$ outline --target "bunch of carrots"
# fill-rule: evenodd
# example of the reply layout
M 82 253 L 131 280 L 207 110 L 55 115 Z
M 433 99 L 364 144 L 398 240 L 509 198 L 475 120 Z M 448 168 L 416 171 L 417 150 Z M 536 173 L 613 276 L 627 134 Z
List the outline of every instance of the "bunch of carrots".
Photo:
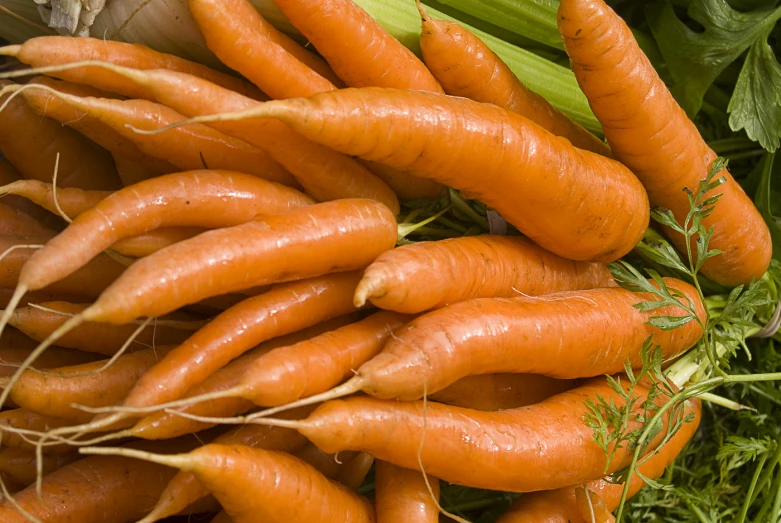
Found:
M 632 251 L 648 231 L 652 206 L 683 225 L 692 211 L 692 196 L 717 158 L 666 88 L 622 20 L 601 0 L 562 0 L 557 20 L 574 73 L 604 131 L 605 143 L 526 88 L 479 38 L 456 23 L 436 20 L 420 4 L 422 61 L 350 0 L 273 0 L 312 45 L 306 49 L 267 23 L 246 0 L 189 0 L 190 10 L 209 47 L 235 76 L 137 45 L 85 38 L 41 37 L 0 49 L 16 66 L 0 80 L 0 302 L 0 405 L 0 522 L 152 523 L 174 515 L 215 514 L 212 522 L 429 522 L 464 519 L 442 509 L 439 482 L 522 494 L 499 522 L 614 522 L 613 510 L 672 463 L 699 427 L 701 404 L 693 397 L 666 411 L 662 407 L 684 383 L 660 389 L 656 375 L 634 376 L 647 362 L 650 345 L 666 364 L 699 343 L 709 316 L 700 288 L 678 279 L 651 277 L 645 290 L 618 285 L 609 266 Z M 773 250 L 767 225 L 725 167 L 705 189 L 700 236 L 690 239 L 665 226 L 668 240 L 696 265 L 704 235 L 714 253 L 700 267 L 709 280 L 732 288 L 764 277 Z M 400 213 L 403 204 L 446 198 L 453 190 L 498 215 L 520 234 L 480 234 L 434 241 Z M 597 441 L 587 413 L 600 403 L 626 412 L 635 431 L 655 408 L 665 429 L 649 436 L 639 461 L 626 441 Z M 357 491 L 373 473 L 374 499 Z M 639 462 L 618 484 L 611 475 Z

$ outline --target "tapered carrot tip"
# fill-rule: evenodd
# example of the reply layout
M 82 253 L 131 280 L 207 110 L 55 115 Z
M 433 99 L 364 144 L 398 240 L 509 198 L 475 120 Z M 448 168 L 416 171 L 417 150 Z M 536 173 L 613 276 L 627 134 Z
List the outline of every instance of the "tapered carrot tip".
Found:
M 354 298 L 353 303 L 355 307 L 363 307 L 369 298 L 382 296 L 382 292 L 385 286 L 384 280 L 381 278 L 364 277 L 359 283 L 354 294 Z
M 14 57 L 18 55 L 21 50 L 22 45 L 8 45 L 10 46 L 0 47 L 0 56 L 10 56 Z
M 189 465 L 194 465 L 196 459 L 188 454 L 168 455 L 162 455 L 131 449 L 115 447 L 86 447 L 79 450 L 80 453 L 86 455 L 97 455 L 120 456 L 144 460 L 184 470 L 189 470 Z
M 423 21 L 430 21 L 431 17 L 430 17 L 422 4 L 420 0 L 415 0 L 415 3 L 419 13 Z

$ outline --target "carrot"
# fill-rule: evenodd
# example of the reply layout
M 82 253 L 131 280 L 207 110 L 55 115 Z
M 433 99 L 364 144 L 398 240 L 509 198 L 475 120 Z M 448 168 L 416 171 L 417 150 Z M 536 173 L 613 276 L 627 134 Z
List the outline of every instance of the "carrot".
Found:
M 16 208 L 0 203 L 0 234 L 7 235 L 12 235 L 31 236 L 52 234 L 54 231 L 45 226 L 26 213 Z
M 664 359 L 669 360 L 694 345 L 702 335 L 706 314 L 695 288 L 687 283 L 669 278 L 664 283 L 671 289 L 682 294 L 696 313 L 696 318 L 674 330 L 662 330 L 649 324 L 650 317 L 658 315 L 681 317 L 689 315 L 677 305 L 669 305 L 642 313 L 634 304 L 645 301 L 656 301 L 655 295 L 616 288 L 565 292 L 530 298 L 486 298 L 457 303 L 421 316 L 397 332 L 378 355 L 358 368 L 353 378 L 329 392 L 310 397 L 308 401 L 322 401 L 362 391 L 379 398 L 413 400 L 441 390 L 465 376 L 498 373 L 534 373 L 562 379 L 572 379 L 621 372 L 628 359 L 635 369 L 642 365 L 642 348 L 650 336 L 660 348 Z
M 8 328 L 0 339 L 0 348 L 8 348 L 34 350 L 38 343 L 17 329 L 12 328 Z
M 61 234 L 48 243 L 45 249 L 33 256 L 20 275 L 20 284 L 34 290 L 58 281 L 119 240 L 167 226 L 223 227 L 251 221 L 258 213 L 269 214 L 279 213 L 313 202 L 297 191 L 249 175 L 228 171 L 185 171 L 152 179 L 116 192 L 82 214 Z M 226 198 L 231 204 L 225 206 Z
M 435 19 L 428 15 L 419 0 L 415 0 L 422 19 L 422 30 L 420 39 L 421 51 L 427 67 L 449 95 L 465 97 L 480 102 L 493 104 L 529 119 L 553 134 L 568 139 L 574 146 L 605 156 L 611 156 L 609 147 L 591 133 L 556 109 L 544 98 L 530 90 L 521 82 L 504 62 L 477 36 L 456 22 Z
M 182 241 L 189 239 L 207 230 L 199 227 L 164 227 L 156 230 L 122 239 L 111 246 L 112 250 L 126 256 L 137 257 L 144 257 L 176 243 Z
M 25 89 L 20 92 L 25 101 L 37 114 L 51 118 L 76 130 L 107 150 L 116 158 L 117 155 L 132 160 L 134 164 L 142 166 L 155 175 L 167 174 L 178 170 L 166 160 L 146 155 L 130 140 L 86 112 L 78 109 L 46 91 L 39 89 Z M 44 77 L 35 77 L 28 83 L 46 86 L 56 90 L 70 95 L 82 97 L 101 97 L 101 94 L 93 93 L 95 89 L 79 84 L 73 84 Z M 125 183 L 122 173 L 117 165 L 120 178 Z
M 353 197 L 363 197 L 375 199 L 384 203 L 396 214 L 399 209 L 397 199 L 390 189 L 355 160 L 322 145 L 311 142 L 281 123 L 273 120 L 215 123 L 210 126 L 219 131 L 242 140 L 264 150 L 267 154 L 294 175 L 309 194 L 319 201 Z M 154 71 L 140 71 L 113 67 L 114 71 L 127 77 L 150 91 L 158 101 L 188 116 L 195 116 L 246 109 L 257 105 L 256 101 L 192 76 L 162 70 Z
M 208 47 L 228 66 L 241 73 L 274 99 L 303 96 L 307 96 L 312 93 L 336 89 L 335 85 L 291 53 L 278 41 L 279 37 L 273 37 L 267 23 L 249 2 L 238 0 L 228 0 L 221 2 L 213 0 L 187 0 L 190 11 L 206 41 Z
M 36 480 L 36 457 L 33 452 L 12 448 L 5 448 L 0 451 L 0 472 L 11 478 L 15 483 L 23 488 L 33 484 Z M 74 452 L 69 454 L 43 456 L 42 469 L 44 475 L 51 473 L 75 461 L 80 458 L 79 453 Z
M 82 303 L 90 301 L 88 297 L 69 294 L 41 291 L 35 291 L 27 293 L 17 306 L 20 307 L 25 307 L 31 304 L 37 304 L 42 302 L 61 301 L 76 303 Z M 13 294 L 14 288 L 0 288 L 0 309 L 5 309 L 9 304 Z
M 83 324 L 58 339 L 58 346 L 111 356 L 121 349 L 139 327 L 132 324 L 120 326 L 102 323 L 89 322 Z M 44 302 L 35 307 L 16 308 L 8 323 L 35 340 L 41 342 L 71 317 L 83 311 L 88 305 L 63 302 Z M 182 342 L 201 326 L 204 322 L 184 320 L 173 326 L 151 324 L 135 335 L 129 349 L 136 350 L 144 346 L 174 345 Z
M 112 153 L 114 160 L 118 175 L 125 187 L 144 181 L 159 175 L 155 170 L 147 168 L 139 163 L 136 159 L 120 154 Z M 163 174 L 167 174 L 180 170 L 172 166 L 172 168 L 164 170 Z M 144 154 L 139 151 L 145 158 L 148 158 Z
M 572 389 L 575 385 L 575 380 L 561 380 L 533 374 L 488 374 L 469 376 L 461 379 L 429 397 L 433 400 L 445 404 L 484 411 L 492 411 L 516 408 L 536 404 L 556 394 Z
M 73 218 L 93 207 L 102 200 L 114 192 L 112 191 L 85 190 L 78 188 L 57 188 L 56 192 L 57 200 L 56 204 L 54 198 L 53 184 L 35 180 L 19 180 L 0 187 L 0 196 L 13 195 L 24 197 L 50 212 L 59 215 L 58 204 L 60 208 L 68 217 Z
M 0 412 L 0 427 L 2 427 L 2 446 L 10 448 L 15 448 L 33 452 L 36 448 L 35 443 L 41 435 L 53 429 L 65 427 L 71 424 L 68 420 L 41 415 L 21 408 Z M 74 447 L 66 444 L 43 446 L 43 454 L 66 454 L 72 451 Z
M 180 169 L 185 170 L 207 168 L 234 170 L 254 175 L 264 179 L 289 185 L 295 185 L 295 179 L 278 164 L 269 158 L 265 152 L 242 141 L 225 135 L 205 125 L 190 125 L 160 134 L 140 134 L 129 128 L 128 125 L 144 130 L 154 130 L 185 119 L 183 115 L 165 106 L 145 100 L 121 100 L 73 96 L 39 84 L 29 84 L 23 88 L 42 90 L 96 119 L 132 142 L 145 154 L 168 161 Z
M 99 60 L 137 69 L 166 69 L 185 73 L 203 78 L 226 88 L 257 99 L 264 99 L 263 95 L 253 86 L 247 82 L 214 70 L 200 64 L 171 55 L 158 52 L 139 44 L 131 44 L 97 38 L 74 38 L 66 36 L 30 38 L 21 45 L 10 46 L 0 49 L 0 55 L 14 57 L 18 60 L 35 68 L 46 67 L 88 60 Z M 101 89 L 118 93 L 131 98 L 150 98 L 144 89 L 108 71 L 96 68 L 85 67 L 68 70 L 51 71 L 52 75 L 72 82 L 92 85 Z
M 334 477 L 335 480 L 352 490 L 357 490 L 363 483 L 371 468 L 374 463 L 374 457 L 366 453 L 358 453 L 357 455 L 345 463 Z M 337 453 L 339 459 L 343 459 L 344 453 Z
M 60 153 L 58 176 L 58 183 L 63 186 L 74 186 L 89 189 L 114 189 L 120 185 L 110 156 L 106 151 L 94 147 L 86 138 L 50 119 L 40 117 L 22 99 L 0 96 L 0 106 L 5 106 L 0 113 L 0 141 L 3 155 L 27 178 L 50 181 L 53 175 L 57 153 Z M 0 80 L 0 89 L 19 87 L 8 81 Z
M 696 193 L 700 181 L 704 179 L 717 155 L 706 143 L 657 74 L 624 21 L 601 0 L 563 0 L 559 7 L 557 22 L 576 77 L 602 127 L 615 156 L 635 173 L 647 190 L 651 204 L 670 210 L 682 224 L 691 208 L 685 188 Z M 706 197 L 722 195 L 715 208 L 701 223 L 707 229 L 714 227 L 708 248 L 724 251 L 721 255 L 708 259 L 702 269 L 703 274 L 716 282 L 732 287 L 760 278 L 768 268 L 772 253 L 769 229 L 752 202 L 725 168 L 718 174 L 726 181 L 706 193 Z M 683 235 L 667 230 L 670 241 L 683 252 L 688 251 Z
M 368 300 L 380 308 L 409 313 L 418 313 L 468 299 L 490 297 L 512 297 L 522 295 L 536 296 L 556 292 L 614 286 L 611 274 L 606 265 L 566 260 L 544 250 L 525 238 L 482 235 L 405 245 L 382 254 L 367 268 L 355 294 L 355 305 L 362 306 Z
M 189 121 L 197 122 L 260 118 L 277 118 L 308 138 L 346 153 L 399 168 L 407 168 L 452 187 L 470 192 L 541 246 L 565 258 L 584 261 L 612 261 L 629 252 L 639 241 L 648 225 L 649 213 L 647 198 L 641 185 L 628 169 L 616 161 L 576 148 L 523 118 L 497 107 L 464 99 L 417 91 L 400 91 L 392 89 L 365 88 L 342 90 L 314 95 L 310 98 L 271 101 L 243 112 L 195 118 Z
M 40 369 L 49 369 L 73 365 L 78 365 L 96 361 L 95 355 L 86 352 L 58 347 L 52 347 L 46 352 L 36 361 L 35 368 Z M 32 349 L 28 348 L 6 347 L 0 347 L 0 377 L 7 377 L 12 374 L 17 366 L 22 363 L 29 354 Z
M 581 517 L 585 520 L 586 518 L 593 523 L 615 523 L 616 519 L 609 511 L 603 499 L 598 495 L 587 490 L 583 487 L 579 487 L 575 489 L 576 504 Z M 587 494 L 590 497 L 586 498 Z
M 293 453 L 293 456 L 309 464 L 324 476 L 331 479 L 335 477 L 342 469 L 343 465 L 351 460 L 359 454 L 353 451 L 349 451 L 340 453 L 326 453 L 321 450 L 311 443 L 308 443 L 300 449 Z
M 433 500 L 420 471 L 403 468 L 384 461 L 378 460 L 375 467 L 375 501 L 378 523 L 393 523 L 402 521 L 410 523 L 437 523 L 439 519 L 439 510 Z M 439 499 L 439 481 L 435 478 L 428 478 L 435 498 Z
M 4 195 L 0 201 L 4 205 L 15 208 L 27 214 L 45 226 L 51 229 L 61 228 L 62 222 L 36 205 L 24 198 L 11 195 Z M 0 157 L 0 186 L 5 186 L 22 179 L 22 175 L 4 158 Z
M 543 521 L 547 523 L 585 523 L 592 519 L 583 517 L 579 510 L 574 486 L 555 490 L 538 492 L 521 496 L 496 523 L 537 523 Z M 694 420 L 683 424 L 670 439 L 639 463 L 637 470 L 630 480 L 629 497 L 637 493 L 646 483 L 639 474 L 650 479 L 660 478 L 664 471 L 675 459 L 697 430 L 701 417 L 701 403 L 697 400 L 689 400 L 685 406 L 688 412 L 694 415 Z M 614 510 L 618 507 L 624 486 L 624 483 L 616 484 L 604 479 L 585 484 L 591 494 L 599 497 L 604 503 L 608 511 Z
M 374 521 L 374 508 L 369 501 L 341 485 L 329 480 L 310 465 L 288 454 L 236 445 L 209 444 L 186 454 L 165 456 L 124 449 L 98 447 L 82 449 L 82 453 L 99 454 L 120 454 L 171 466 L 193 472 L 213 494 L 236 523 L 246 523 L 254 521 L 283 522 L 340 521 L 354 523 L 368 523 Z
M 351 0 L 322 0 L 312 1 L 290 0 L 273 0 L 293 24 L 314 46 L 326 60 L 336 73 L 348 86 L 357 87 L 374 86 L 442 92 L 442 88 L 421 61 L 377 23 L 370 15 Z
M 632 453 L 623 447 L 616 449 L 608 468 L 605 451 L 593 440 L 593 431 L 582 418 L 588 412 L 587 401 L 597 401 L 597 395 L 623 409 L 626 400 L 614 391 L 604 377 L 590 380 L 577 388 L 554 396 L 536 405 L 495 412 L 483 412 L 429 402 L 424 413 L 424 403 L 358 397 L 326 402 L 301 422 L 260 417 L 252 422 L 296 429 L 325 452 L 352 450 L 362 451 L 401 467 L 419 470 L 421 462 L 425 472 L 451 483 L 478 488 L 517 492 L 548 490 L 586 482 L 619 469 L 629 462 Z M 645 386 L 635 386 L 633 411 L 638 414 L 647 394 Z M 661 438 L 657 437 L 648 448 L 655 448 Z M 631 420 L 629 430 L 639 425 Z M 542 442 L 546 452 L 538 451 Z
M 165 353 L 167 349 L 159 347 L 121 355 L 108 367 L 107 360 L 46 370 L 46 375 L 33 370 L 26 370 L 15 383 L 9 396 L 18 406 L 43 415 L 57 417 L 76 423 L 84 423 L 93 418 L 92 414 L 71 406 L 73 404 L 95 407 L 113 405 L 122 400 L 141 375 L 156 363 Z

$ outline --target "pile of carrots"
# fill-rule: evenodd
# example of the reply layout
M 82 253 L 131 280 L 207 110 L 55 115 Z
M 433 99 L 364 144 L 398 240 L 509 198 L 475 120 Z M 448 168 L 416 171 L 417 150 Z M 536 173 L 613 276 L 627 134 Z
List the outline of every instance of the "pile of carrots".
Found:
M 701 296 L 690 284 L 667 277 L 664 284 L 690 303 L 698 318 L 670 331 L 649 324 L 651 316 L 683 316 L 675 305 L 647 310 L 634 305 L 658 298 L 618 287 L 606 265 L 631 252 L 648 229 L 651 205 L 669 209 L 682 224 L 691 207 L 685 190 L 696 189 L 716 158 L 659 78 L 622 20 L 601 0 L 561 0 L 559 26 L 576 77 L 604 131 L 605 143 L 528 90 L 484 43 L 458 24 L 431 18 L 420 4 L 422 61 L 349 0 L 273 0 L 312 46 L 304 48 L 266 22 L 246 0 L 189 0 L 190 10 L 209 47 L 236 76 L 132 44 L 86 38 L 42 37 L 0 49 L 19 66 L 0 83 L 0 299 L 3 311 L 0 321 L 0 473 L 2 522 L 152 523 L 173 515 L 214 514 L 214 522 L 438 522 L 440 482 L 522 494 L 500 522 L 611 522 L 624 486 L 604 478 L 630 463 L 632 449 L 613 447 L 610 461 L 583 417 L 599 399 L 624 407 L 626 400 L 606 378 L 643 365 L 642 348 L 650 338 L 669 361 L 698 343 L 707 315 Z M 724 252 L 706 261 L 702 273 L 729 287 L 760 279 L 767 270 L 772 252 L 768 228 L 748 197 L 724 169 L 718 204 L 702 225 L 713 230 L 710 247 Z M 448 187 L 491 208 L 522 235 L 476 235 L 436 241 L 402 242 L 411 225 L 397 221 L 402 201 L 439 198 Z M 630 479 L 630 495 L 661 474 L 691 438 L 699 425 L 700 402 L 693 398 L 684 405 L 689 420 L 669 439 L 650 442 L 647 458 Z M 373 469 L 374 499 L 356 492 Z M 682 236 L 668 229 L 670 241 L 686 253 Z M 650 383 L 634 388 L 639 410 Z

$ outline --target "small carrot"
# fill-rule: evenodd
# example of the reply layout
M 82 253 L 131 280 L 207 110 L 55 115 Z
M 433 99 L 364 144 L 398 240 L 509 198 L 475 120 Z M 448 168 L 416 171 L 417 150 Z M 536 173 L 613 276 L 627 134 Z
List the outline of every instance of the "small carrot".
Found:
M 487 374 L 470 376 L 462 378 L 440 391 L 430 395 L 431 400 L 446 404 L 484 411 L 492 411 L 517 408 L 538 403 L 554 395 L 574 388 L 575 380 L 562 380 L 534 374 Z
M 555 490 L 537 492 L 525 495 L 518 499 L 496 523 L 537 523 L 541 521 L 548 523 L 587 523 L 592 518 L 583 518 L 579 509 L 574 486 Z M 701 417 L 701 403 L 697 400 L 688 400 L 685 406 L 685 414 L 694 414 L 694 419 L 683 424 L 669 440 L 639 462 L 637 470 L 630 481 L 628 497 L 635 495 L 646 483 L 642 478 L 655 479 L 661 477 L 664 471 L 675 459 L 697 430 Z M 625 484 L 621 483 L 617 484 L 606 479 L 601 479 L 584 485 L 591 494 L 599 497 L 610 512 L 618 507 Z
M 244 81 L 190 61 L 171 55 L 158 52 L 139 44 L 132 44 L 97 38 L 73 38 L 68 36 L 28 38 L 22 45 L 8 46 L 0 49 L 0 55 L 14 57 L 20 61 L 35 68 L 47 67 L 89 60 L 99 60 L 137 69 L 168 69 L 200 77 L 237 92 L 261 100 L 266 98 L 255 87 Z M 132 98 L 150 98 L 142 88 L 108 71 L 96 68 L 85 67 L 51 72 L 52 75 L 72 82 L 93 85 L 101 89 L 114 92 Z
M 209 48 L 228 66 L 242 74 L 271 97 L 277 99 L 309 95 L 314 92 L 336 89 L 335 85 L 286 49 L 291 44 L 281 45 L 280 38 L 273 36 L 268 24 L 247 0 L 228 0 L 221 2 L 214 0 L 188 0 L 188 6 Z
M 392 523 L 404 521 L 410 523 L 437 523 L 439 519 L 439 509 L 431 498 L 439 499 L 439 480 L 429 476 L 430 492 L 420 471 L 398 467 L 385 461 L 377 460 L 375 468 L 375 502 L 377 514 L 377 523 Z
M 435 19 L 428 15 L 419 0 L 415 0 L 422 19 L 422 30 L 420 40 L 422 54 L 427 67 L 449 95 L 465 97 L 479 102 L 493 104 L 525 117 L 555 135 L 568 139 L 574 146 L 605 156 L 611 157 L 610 148 L 594 135 L 553 107 L 547 100 L 527 88 L 501 59 L 477 36 L 456 22 Z
M 52 347 L 36 361 L 35 369 L 49 369 L 68 366 L 85 364 L 96 361 L 98 358 L 93 354 L 82 351 L 58 347 Z M 29 354 L 32 349 L 28 348 L 6 347 L 0 347 L 0 377 L 7 377 L 12 375 L 18 365 L 22 363 Z
M 615 156 L 635 173 L 647 190 L 651 204 L 671 211 L 681 225 L 690 210 L 688 192 L 697 192 L 700 181 L 704 179 L 717 155 L 706 143 L 693 123 L 678 104 L 638 45 L 626 23 L 603 0 L 563 0 L 559 5 L 557 21 L 575 75 L 602 127 Z M 706 198 L 721 194 L 720 199 L 711 213 L 701 221 L 705 230 L 713 228 L 708 248 L 721 250 L 723 254 L 707 259 L 701 272 L 716 282 L 732 287 L 761 278 L 768 268 L 772 253 L 772 244 L 769 230 L 759 211 L 725 168 L 719 174 L 725 182 L 705 193 Z M 684 236 L 668 229 L 669 240 L 683 252 L 688 251 Z
M 31 236 L 52 234 L 54 231 L 45 226 L 26 213 L 16 208 L 0 203 L 0 234 L 5 235 L 10 235 Z
M 314 46 L 326 60 L 336 73 L 348 86 L 357 87 L 374 86 L 442 92 L 441 87 L 422 62 L 375 21 L 370 15 L 351 0 L 321 0 L 313 1 L 291 0 L 273 0 L 293 24 Z
M 248 523 L 261 520 L 271 523 L 280 522 L 342 521 L 353 523 L 369 523 L 374 521 L 374 508 L 369 501 L 341 485 L 328 479 L 312 467 L 299 459 L 284 453 L 233 445 L 209 444 L 186 454 L 164 456 L 125 449 L 96 447 L 82 450 L 82 453 L 111 455 L 116 454 L 147 460 L 193 472 L 213 494 L 236 523 Z
M 73 96 L 39 84 L 30 84 L 23 87 L 8 87 L 4 89 L 33 89 L 42 90 L 96 119 L 135 144 L 145 154 L 168 161 L 182 170 L 196 169 L 209 167 L 244 172 L 272 181 L 290 185 L 295 185 L 295 179 L 278 164 L 269 158 L 265 152 L 242 141 L 225 135 L 205 125 L 190 125 L 160 134 L 140 134 L 126 126 L 131 125 L 137 129 L 154 130 L 185 119 L 183 115 L 165 106 L 145 100 L 122 100 Z
M 12 448 L 5 448 L 0 451 L 0 472 L 11 478 L 15 483 L 23 488 L 35 483 L 37 471 L 36 457 L 33 452 Z M 43 456 L 43 460 L 41 468 L 44 475 L 51 473 L 81 458 L 77 452 L 73 452 L 68 454 Z
M 187 122 L 225 121 L 258 118 L 277 118 L 310 139 L 345 153 L 399 168 L 413 169 L 415 173 L 468 192 L 488 205 L 540 246 L 568 259 L 603 262 L 615 260 L 630 251 L 642 237 L 648 225 L 649 211 L 647 196 L 639 181 L 628 169 L 616 161 L 574 147 L 520 116 L 491 105 L 432 93 L 373 88 L 363 88 L 321 93 L 309 98 L 271 101 L 242 112 L 194 118 Z
M 63 186 L 73 186 L 89 189 L 116 189 L 120 184 L 112 161 L 108 152 L 97 148 L 84 137 L 72 130 L 62 127 L 59 123 L 47 118 L 41 118 L 21 99 L 8 96 L 0 96 L 0 106 L 5 106 L 0 113 L 0 141 L 3 155 L 27 178 L 51 182 L 58 152 L 60 156 L 58 175 L 58 183 Z M 3 90 L 18 88 L 15 84 L 0 79 L 0 86 Z
M 45 302 L 36 305 L 15 309 L 8 323 L 23 332 L 31 338 L 40 342 L 44 340 L 71 317 L 83 311 L 88 305 L 63 302 Z M 111 356 L 121 349 L 139 327 L 132 324 L 122 326 L 92 322 L 86 322 L 58 339 L 58 346 Z M 154 322 L 136 334 L 130 347 L 131 351 L 150 346 L 173 345 L 181 343 L 202 326 L 204 322 L 184 320 L 169 327 L 164 320 L 162 325 L 155 325 Z
M 490 297 L 512 297 L 522 295 L 534 296 L 563 291 L 607 287 L 615 284 L 606 265 L 565 260 L 539 247 L 526 238 L 482 235 L 405 245 L 382 254 L 364 271 L 364 275 L 355 292 L 355 304 L 360 307 L 368 300 L 377 307 L 408 313 L 417 313 L 473 298 Z

